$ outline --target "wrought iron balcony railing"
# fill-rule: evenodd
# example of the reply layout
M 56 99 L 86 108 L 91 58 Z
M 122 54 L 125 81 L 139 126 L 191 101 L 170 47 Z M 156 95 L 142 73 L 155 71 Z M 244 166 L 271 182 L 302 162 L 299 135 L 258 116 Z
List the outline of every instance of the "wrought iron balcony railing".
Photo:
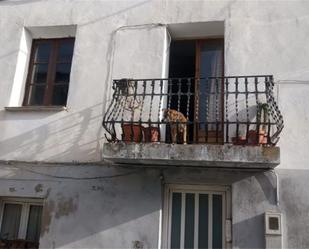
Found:
M 106 137 L 109 142 L 116 142 L 120 141 L 144 143 L 148 142 L 179 143 L 206 143 L 221 144 L 228 143 L 238 145 L 275 145 L 283 128 L 283 119 L 275 100 L 273 93 L 274 84 L 272 76 L 268 75 L 260 76 L 241 76 L 198 78 L 141 79 L 122 79 L 113 81 L 113 96 L 103 121 L 103 126 L 107 132 Z

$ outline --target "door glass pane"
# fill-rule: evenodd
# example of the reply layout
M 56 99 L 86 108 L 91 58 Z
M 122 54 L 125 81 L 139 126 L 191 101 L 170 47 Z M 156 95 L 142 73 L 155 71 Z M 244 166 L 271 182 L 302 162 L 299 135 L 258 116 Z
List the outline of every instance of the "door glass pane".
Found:
M 70 75 L 71 65 L 70 63 L 58 63 L 56 67 L 56 71 L 55 82 L 58 83 L 64 83 L 62 82 L 68 83 L 70 79 Z
M 42 211 L 42 206 L 35 205 L 31 205 L 30 208 L 28 222 L 26 238 L 28 240 L 36 242 L 39 242 L 40 232 L 41 227 Z
M 67 101 L 68 85 L 55 85 L 53 91 L 52 104 L 55 105 L 60 105 L 65 106 Z
M 60 46 L 59 47 L 58 57 L 57 61 L 60 62 L 60 61 L 67 62 L 71 62 L 73 54 L 74 42 L 74 40 L 70 40 L 72 41 L 65 41 L 61 42 Z
M 17 239 L 19 230 L 21 213 L 22 209 L 22 205 L 18 204 L 5 204 L 4 206 L 3 217 L 1 227 L 1 238 L 12 240 L 13 239 Z
M 221 121 L 222 113 L 221 107 L 222 107 L 221 99 L 222 93 L 221 85 L 222 81 L 221 79 L 209 78 L 210 77 L 218 77 L 222 76 L 223 71 L 223 40 L 211 40 L 203 42 L 201 45 L 200 58 L 200 73 L 199 78 L 206 78 L 201 80 L 199 86 L 199 115 L 200 127 L 202 130 L 206 129 L 206 124 L 208 121 L 208 130 L 215 130 L 217 125 L 212 122 Z
M 169 95 L 167 101 L 168 108 L 180 111 L 191 122 L 193 122 L 195 118 L 195 99 L 194 95 L 195 89 L 195 83 L 194 79 L 196 75 L 196 40 L 172 40 L 170 45 L 169 64 L 169 78 L 184 78 L 182 79 L 175 79 L 165 83 L 168 84 L 168 91 Z M 194 139 L 194 127 L 193 123 L 187 125 L 188 142 L 192 142 Z M 167 125 L 166 132 L 166 142 L 171 143 L 171 133 L 169 125 Z M 180 90 L 181 96 L 178 95 L 178 90 Z
M 38 44 L 36 49 L 35 54 L 34 61 L 37 62 L 48 62 L 49 60 L 51 49 L 51 44 L 49 41 L 48 43 L 44 43 Z
M 31 98 L 30 99 L 30 103 L 28 104 L 35 105 L 43 105 L 44 103 L 45 86 L 38 86 L 32 85 L 30 90 L 30 94 Z
M 35 64 L 33 67 L 33 71 L 31 83 L 46 83 L 47 79 L 48 64 Z
M 198 243 L 198 248 L 208 248 L 208 221 L 209 223 L 208 214 L 208 194 L 199 194 L 199 223 L 198 230 L 199 228 Z
M 195 194 L 193 194 L 189 193 L 191 194 L 186 194 L 186 200 L 185 219 L 185 248 L 194 248 L 194 231 L 195 205 Z
M 222 248 L 222 196 L 220 195 L 213 195 L 213 248 Z
M 182 194 L 180 193 L 173 193 L 172 198 L 172 215 L 171 234 L 171 248 L 180 248 L 180 243 L 181 223 L 181 212 Z

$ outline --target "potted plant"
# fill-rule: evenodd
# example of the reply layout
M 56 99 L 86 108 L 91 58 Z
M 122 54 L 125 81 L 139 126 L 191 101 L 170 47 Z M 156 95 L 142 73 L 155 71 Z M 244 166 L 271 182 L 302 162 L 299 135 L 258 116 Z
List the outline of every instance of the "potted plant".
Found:
M 262 122 L 262 126 L 259 127 L 259 144 L 267 144 L 267 138 L 266 123 L 269 119 L 269 117 L 268 113 L 269 107 L 267 103 L 258 103 L 257 124 L 261 124 Z
M 232 143 L 235 145 L 250 145 L 267 144 L 267 138 L 266 123 L 268 122 L 269 118 L 269 113 L 268 115 L 269 109 L 269 105 L 266 103 L 258 103 L 257 108 L 256 121 L 257 125 L 257 129 L 253 130 L 253 129 L 249 130 L 247 136 L 241 135 L 239 135 L 237 139 L 237 137 L 232 137 Z
M 247 142 L 246 136 L 242 134 L 239 134 L 238 137 L 232 137 L 232 143 L 235 145 L 245 145 Z
M 142 141 L 143 135 L 143 128 L 141 124 L 136 120 L 140 117 L 141 100 L 138 96 L 134 96 L 136 89 L 136 84 L 133 80 L 127 79 L 123 79 L 119 81 L 120 89 L 120 93 L 124 99 L 124 112 L 125 119 L 122 125 L 122 129 L 123 133 L 122 136 L 122 140 L 126 142 L 135 142 L 137 143 Z
M 126 142 L 134 142 L 138 143 L 142 141 L 147 142 L 159 142 L 159 127 L 154 127 L 149 124 L 149 127 L 143 127 L 140 122 L 142 109 L 142 96 L 136 95 L 137 89 L 137 85 L 135 80 L 129 79 L 123 79 L 118 82 L 118 86 L 120 91 L 120 95 L 123 97 L 124 113 L 124 119 L 122 123 L 122 129 L 123 133 L 122 136 L 122 140 Z
M 248 137 L 248 144 L 251 145 L 256 145 L 261 144 L 259 145 L 267 144 L 267 138 L 266 123 L 269 119 L 269 117 L 268 113 L 269 107 L 267 103 L 258 103 L 257 108 L 257 113 L 256 117 L 257 129 L 255 130 L 249 130 Z
M 143 127 L 143 131 L 144 141 L 147 142 L 159 142 L 159 128 L 157 127 L 150 126 L 148 127 Z

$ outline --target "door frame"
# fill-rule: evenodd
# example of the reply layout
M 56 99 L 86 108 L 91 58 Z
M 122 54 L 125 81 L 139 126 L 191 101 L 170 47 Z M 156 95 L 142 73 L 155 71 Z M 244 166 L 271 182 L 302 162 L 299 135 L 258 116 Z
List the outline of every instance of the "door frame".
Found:
M 177 184 L 166 184 L 164 192 L 163 207 L 163 224 L 162 241 L 161 248 L 170 248 L 171 219 L 172 201 L 172 192 L 191 193 L 199 193 L 218 194 L 222 195 L 222 208 L 223 212 L 222 217 L 222 248 L 232 248 L 232 243 L 231 239 L 232 235 L 232 230 L 231 223 L 232 225 L 231 192 L 231 187 L 223 185 L 199 185 Z

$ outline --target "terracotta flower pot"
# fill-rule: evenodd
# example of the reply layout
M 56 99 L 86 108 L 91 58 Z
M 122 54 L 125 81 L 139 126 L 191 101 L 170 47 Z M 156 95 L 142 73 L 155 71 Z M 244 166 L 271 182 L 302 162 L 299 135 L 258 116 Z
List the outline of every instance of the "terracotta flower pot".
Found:
M 261 129 L 259 132 L 258 136 L 257 135 L 257 131 L 255 130 L 250 130 L 248 134 L 248 144 L 251 145 L 267 144 L 267 136 L 266 131 Z M 257 142 L 257 137 L 258 137 L 258 141 Z
M 123 132 L 122 136 L 122 140 L 126 142 L 127 143 L 133 142 L 138 143 L 142 141 L 143 135 L 143 127 L 140 125 L 133 124 L 127 123 L 128 124 L 123 124 L 122 127 Z
M 246 143 L 246 137 L 242 136 L 239 136 L 237 140 L 237 137 L 232 137 L 232 143 L 235 145 L 245 145 Z
M 249 130 L 248 135 L 248 145 L 256 145 L 258 144 L 257 139 L 257 134 L 256 130 Z
M 259 133 L 259 144 L 267 144 L 267 135 L 265 130 L 260 130 Z
M 159 129 L 156 127 L 143 127 L 143 131 L 144 139 L 145 142 L 159 142 Z

